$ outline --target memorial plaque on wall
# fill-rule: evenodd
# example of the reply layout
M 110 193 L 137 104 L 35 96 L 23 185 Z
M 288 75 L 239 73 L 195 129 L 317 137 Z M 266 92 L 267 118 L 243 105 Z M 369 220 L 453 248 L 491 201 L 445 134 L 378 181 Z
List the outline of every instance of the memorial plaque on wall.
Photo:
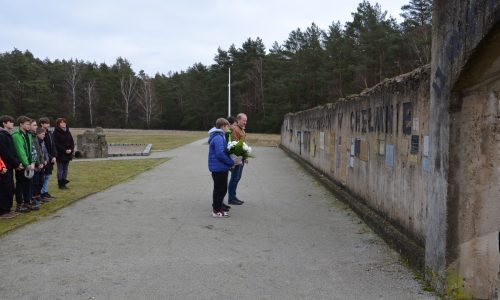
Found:
M 429 136 L 424 136 L 423 143 L 423 156 L 427 156 L 428 158 L 429 154 Z
M 386 158 L 385 162 L 387 167 L 391 167 L 392 168 L 394 164 L 394 146 L 392 145 L 387 144 L 386 147 Z
M 411 138 L 411 143 L 410 154 L 418 154 L 419 150 L 419 136 L 417 135 L 412 135 Z
M 361 140 L 360 139 L 356 139 L 355 141 L 355 145 L 354 156 L 359 157 L 360 157 Z
M 367 161 L 368 161 L 369 157 L 369 148 L 368 141 L 361 141 L 360 146 L 360 154 L 359 156 L 360 160 Z
M 402 123 L 403 129 L 403 134 L 408 135 L 410 135 L 412 131 L 412 115 L 413 117 L 412 110 L 412 103 L 410 102 L 406 102 L 408 103 L 403 103 L 403 125 Z
M 308 153 L 310 148 L 310 133 L 306 131 L 305 130 L 302 134 L 302 142 L 304 153 Z
M 379 155 L 385 155 L 385 140 L 379 140 Z
M 413 122 L 412 124 L 413 128 L 413 132 L 418 133 L 419 129 L 419 119 L 417 118 L 413 118 Z
M 423 171 L 428 172 L 429 172 L 430 168 L 430 158 L 426 156 L 425 155 L 422 159 L 422 165 Z

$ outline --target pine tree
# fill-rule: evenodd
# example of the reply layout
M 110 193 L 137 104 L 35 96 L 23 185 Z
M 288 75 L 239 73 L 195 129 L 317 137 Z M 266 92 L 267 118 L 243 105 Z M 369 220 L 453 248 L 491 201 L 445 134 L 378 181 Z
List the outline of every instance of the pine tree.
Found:
M 406 44 L 411 46 L 411 53 L 415 58 L 412 67 L 423 65 L 430 63 L 431 55 L 431 44 L 432 22 L 432 0 L 410 0 L 410 3 L 401 7 L 403 13 L 399 14 L 404 18 L 404 22 L 401 24 L 405 35 Z

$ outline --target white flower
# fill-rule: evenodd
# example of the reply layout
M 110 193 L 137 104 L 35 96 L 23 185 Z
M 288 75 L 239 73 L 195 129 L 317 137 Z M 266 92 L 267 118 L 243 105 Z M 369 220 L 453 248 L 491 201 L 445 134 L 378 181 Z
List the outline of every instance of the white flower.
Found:
M 228 143 L 227 146 L 227 150 L 230 150 L 236 146 L 238 142 L 236 141 L 232 141 Z
M 244 142 L 242 147 L 245 152 L 249 154 L 251 153 L 251 147 L 250 147 L 245 143 Z

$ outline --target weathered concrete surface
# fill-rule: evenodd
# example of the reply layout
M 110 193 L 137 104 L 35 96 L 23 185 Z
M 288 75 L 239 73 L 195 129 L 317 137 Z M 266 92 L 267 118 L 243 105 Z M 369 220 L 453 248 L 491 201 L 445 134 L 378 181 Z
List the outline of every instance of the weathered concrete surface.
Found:
M 468 69 L 464 71 L 464 77 L 459 84 L 459 93 L 450 115 L 450 158 L 448 216 L 448 271 L 459 273 L 466 290 L 476 297 L 487 299 L 497 297 L 499 283 L 500 263 L 499 239 L 500 219 L 500 73 L 500 25 L 491 36 L 483 41 L 485 44 L 472 60 Z
M 279 148 L 254 148 L 256 157 L 245 168 L 238 195 L 247 202 L 241 207 L 232 207 L 230 219 L 213 219 L 210 212 L 212 182 L 206 166 L 207 148 L 204 140 L 168 152 L 172 160 L 129 181 L 82 200 L 46 219 L 26 227 L 0 239 L 0 268 L 1 272 L 0 293 L 3 299 L 310 299 L 435 299 L 432 295 L 423 291 L 407 269 L 401 265 L 397 254 L 391 250 L 356 217 Z
M 429 170 L 428 141 L 429 97 L 429 78 L 430 66 L 424 66 L 413 71 L 385 81 L 362 93 L 334 103 L 300 112 L 287 114 L 284 119 L 281 135 L 281 145 L 295 154 L 347 189 L 355 196 L 352 200 L 359 199 L 382 218 L 385 222 L 376 226 L 386 226 L 386 219 L 396 229 L 389 232 L 403 231 L 418 247 L 407 248 L 407 238 L 399 241 L 401 234 L 391 238 L 407 257 L 424 257 L 424 245 L 426 229 L 427 197 L 425 181 Z M 423 259 L 410 259 L 416 262 L 423 270 Z M 417 248 L 423 253 L 414 254 Z
M 498 32 L 500 24 L 500 1 L 455 0 L 449 1 L 433 1 L 433 36 L 430 99 L 431 116 L 429 122 L 431 168 L 427 183 L 428 187 L 428 208 L 426 242 L 426 264 L 429 270 L 429 278 L 434 280 L 435 286 L 453 296 L 470 297 L 485 299 L 498 297 L 498 275 L 499 267 L 498 231 L 500 227 L 499 181 L 498 172 L 499 150 L 498 127 L 500 114 L 498 110 L 499 70 Z
M 347 187 L 350 191 L 366 201 L 368 205 L 399 226 L 407 230 L 413 238 L 422 244 L 425 239 L 426 195 L 424 182 L 427 174 L 424 161 L 429 158 L 424 153 L 424 141 L 427 136 L 429 68 L 428 66 L 386 81 L 359 95 L 325 106 L 294 114 L 288 114 L 285 118 L 282 134 L 282 144 L 308 161 L 329 176 Z M 416 139 L 416 148 L 412 151 L 412 138 Z

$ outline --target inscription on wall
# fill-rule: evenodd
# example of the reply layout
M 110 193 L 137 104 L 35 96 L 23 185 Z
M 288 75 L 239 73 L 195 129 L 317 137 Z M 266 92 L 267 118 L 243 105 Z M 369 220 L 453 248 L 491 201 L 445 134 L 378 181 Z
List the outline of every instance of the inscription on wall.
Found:
M 384 106 L 376 107 L 374 111 L 370 108 L 361 110 L 352 111 L 350 115 L 350 128 L 352 132 L 366 133 L 369 132 L 375 132 L 393 134 L 394 113 L 394 109 L 393 105 L 386 105 Z M 397 118 L 397 122 L 399 122 L 399 118 Z M 396 122 L 396 127 L 398 125 Z

